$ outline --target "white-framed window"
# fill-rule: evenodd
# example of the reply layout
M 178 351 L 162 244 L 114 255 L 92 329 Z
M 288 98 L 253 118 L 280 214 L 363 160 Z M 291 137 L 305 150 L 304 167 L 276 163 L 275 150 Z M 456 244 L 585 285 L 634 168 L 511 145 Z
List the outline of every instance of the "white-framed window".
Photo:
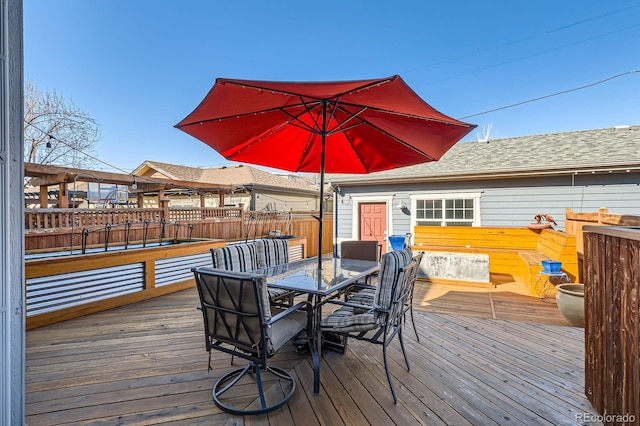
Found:
M 419 194 L 411 195 L 412 226 L 480 226 L 480 193 L 454 193 L 450 194 Z

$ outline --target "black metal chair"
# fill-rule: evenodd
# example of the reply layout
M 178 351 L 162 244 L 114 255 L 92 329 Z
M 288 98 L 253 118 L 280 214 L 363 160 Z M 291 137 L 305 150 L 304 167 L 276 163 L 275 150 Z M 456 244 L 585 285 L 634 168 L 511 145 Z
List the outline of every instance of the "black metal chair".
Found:
M 240 415 L 254 415 L 268 413 L 286 404 L 295 391 L 295 381 L 290 373 L 280 368 L 269 366 L 268 359 L 273 355 L 287 342 L 305 330 L 311 336 L 312 316 L 313 312 L 309 303 L 305 301 L 286 308 L 275 306 L 270 303 L 265 276 L 210 268 L 193 268 L 201 304 L 200 308 L 203 314 L 206 349 L 209 353 L 209 367 L 211 371 L 211 350 L 218 350 L 248 360 L 248 365 L 225 374 L 213 385 L 213 399 L 218 407 L 227 412 Z M 259 402 L 260 407 L 256 408 L 252 405 L 245 407 L 234 406 L 232 402 L 222 401 L 223 395 L 248 375 L 254 375 L 257 391 L 254 401 Z M 262 373 L 271 373 L 279 380 L 283 379 L 282 390 L 284 397 L 275 402 L 265 400 Z M 315 358 L 314 345 L 310 345 Z
M 350 259 L 363 260 L 380 261 L 381 251 L 381 246 L 376 240 L 354 240 L 352 241 L 343 241 L 340 245 L 340 254 L 341 258 Z
M 340 247 L 340 257 L 344 259 L 365 260 L 379 262 L 381 257 L 381 253 L 382 245 L 374 240 L 351 240 L 341 242 Z M 351 294 L 361 288 L 370 287 L 372 275 L 368 275 L 364 280 L 356 282 L 345 293 L 345 297 L 349 298 Z
M 340 306 L 337 310 L 321 320 L 320 327 L 323 332 L 333 333 L 345 337 L 382 345 L 384 363 L 386 374 L 394 402 L 398 403 L 387 360 L 387 348 L 397 334 L 408 371 L 410 367 L 405 350 L 402 332 L 404 313 L 404 307 L 409 302 L 411 295 L 411 281 L 414 277 L 417 263 L 411 259 L 407 265 L 403 251 L 398 250 L 383 255 L 381 261 L 380 280 L 373 304 L 369 305 L 357 304 L 349 301 L 330 300 L 324 303 L 336 304 Z
M 411 259 L 417 263 L 417 267 L 413 269 L 413 275 L 410 281 L 410 298 L 403 308 L 403 313 L 406 321 L 406 317 L 407 311 L 410 315 L 410 316 L 417 341 L 419 341 L 419 337 L 413 314 L 413 296 L 416 282 L 419 272 L 419 267 L 425 252 L 420 252 Z M 359 286 L 357 292 L 351 294 L 349 300 L 354 303 L 366 305 L 372 305 L 374 302 L 376 286 Z M 406 248 L 401 252 L 406 252 L 410 248 Z
M 416 326 L 414 318 L 413 309 L 413 298 L 415 286 L 415 283 L 419 274 L 420 266 L 424 253 L 425 252 L 421 252 L 412 258 L 417 263 L 417 267 L 412 270 L 412 276 L 410 280 L 410 297 L 408 301 L 405 305 L 403 311 L 404 320 L 406 320 L 406 315 L 408 311 L 411 318 L 412 325 L 416 336 L 416 340 L 419 341 L 419 337 Z

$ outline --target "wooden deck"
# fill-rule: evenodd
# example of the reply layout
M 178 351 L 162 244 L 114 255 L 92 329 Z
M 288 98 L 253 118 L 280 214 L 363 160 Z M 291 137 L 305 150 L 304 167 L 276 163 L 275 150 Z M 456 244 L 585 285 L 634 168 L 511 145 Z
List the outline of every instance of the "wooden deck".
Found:
M 577 414 L 595 413 L 584 395 L 584 333 L 582 329 L 568 327 L 555 306 L 506 290 L 442 286 L 419 283 L 414 303 L 421 340 L 417 342 L 411 328 L 404 332 L 412 371 L 405 370 L 397 341 L 391 347 L 391 369 L 400 401 L 394 406 L 384 373 L 381 348 L 350 340 L 346 355 L 328 352 L 323 355 L 320 395 L 312 394 L 313 375 L 309 357 L 298 355 L 289 344 L 273 358 L 275 364 L 294 372 L 297 382 L 296 392 L 288 405 L 270 414 L 257 417 L 237 417 L 221 412 L 211 400 L 211 387 L 214 381 L 230 368 L 228 355 L 214 353 L 212 364 L 215 370 L 208 372 L 200 312 L 195 288 L 48 326 L 27 332 L 26 365 L 26 419 L 28 425 L 79 424 L 277 424 L 310 425 L 366 424 L 489 425 L 577 424 Z

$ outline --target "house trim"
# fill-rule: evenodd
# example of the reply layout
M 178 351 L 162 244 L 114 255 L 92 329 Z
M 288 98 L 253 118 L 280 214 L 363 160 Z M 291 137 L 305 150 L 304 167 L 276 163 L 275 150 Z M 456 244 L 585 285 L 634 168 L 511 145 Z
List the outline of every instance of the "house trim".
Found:
M 393 235 L 392 215 L 393 195 L 365 195 L 361 196 L 355 195 L 351 195 L 352 207 L 352 239 L 357 240 L 359 239 L 359 208 L 361 203 L 372 202 L 382 202 L 386 203 L 386 229 L 387 235 Z
M 480 206 L 481 200 L 482 192 L 467 192 L 445 191 L 432 191 L 428 192 L 412 192 L 410 196 L 411 206 L 410 204 L 411 216 L 410 229 L 414 229 L 416 225 L 416 217 L 417 199 L 459 199 L 470 198 L 474 199 L 474 220 L 472 226 L 476 227 L 481 226 Z

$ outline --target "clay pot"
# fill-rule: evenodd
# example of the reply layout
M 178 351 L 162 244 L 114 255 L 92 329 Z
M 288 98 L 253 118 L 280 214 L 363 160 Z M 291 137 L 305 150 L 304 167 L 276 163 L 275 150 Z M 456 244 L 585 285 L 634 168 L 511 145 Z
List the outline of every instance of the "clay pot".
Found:
M 557 305 L 561 313 L 569 323 L 571 326 L 584 328 L 584 284 L 578 284 L 569 283 L 565 284 L 560 284 L 556 286 L 557 294 L 556 293 Z
M 527 223 L 527 228 L 533 230 L 539 230 L 552 228 L 551 224 L 549 223 L 529 223 L 528 225 Z

